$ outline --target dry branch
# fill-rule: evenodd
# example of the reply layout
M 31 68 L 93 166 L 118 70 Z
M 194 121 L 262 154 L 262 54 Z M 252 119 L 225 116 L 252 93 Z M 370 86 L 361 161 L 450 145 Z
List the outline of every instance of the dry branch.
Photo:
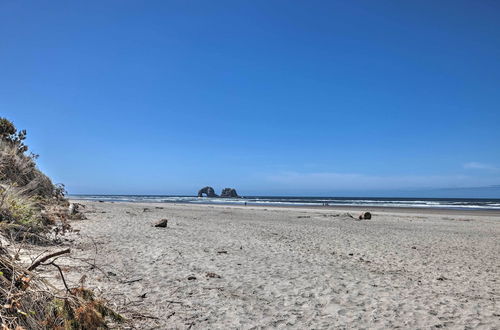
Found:
M 32 264 L 28 269 L 30 271 L 34 270 L 35 269 L 41 264 L 51 258 L 62 255 L 63 254 L 70 253 L 70 248 L 67 249 L 63 250 L 62 250 L 48 255 L 43 257 Z
M 55 266 L 58 270 L 59 272 L 64 285 L 68 293 L 71 293 L 71 291 L 68 286 L 63 273 L 62 270 L 59 265 L 55 264 L 54 261 L 51 262 L 44 265 L 51 265 Z

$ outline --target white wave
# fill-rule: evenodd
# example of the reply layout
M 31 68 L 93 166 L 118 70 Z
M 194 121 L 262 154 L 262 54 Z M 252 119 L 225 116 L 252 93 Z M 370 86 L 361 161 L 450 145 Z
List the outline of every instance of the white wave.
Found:
M 315 206 L 327 204 L 331 206 L 345 206 L 390 207 L 409 207 L 463 209 L 500 209 L 500 203 L 496 200 L 487 200 L 483 201 L 477 200 L 400 200 L 396 199 L 392 200 L 382 199 L 379 200 L 371 198 L 367 199 L 307 198 L 296 197 L 286 198 L 267 198 L 263 197 L 241 198 L 213 198 L 190 196 L 138 196 L 116 195 L 78 195 L 69 197 L 71 198 L 98 201 L 96 200 L 119 202 L 142 202 L 165 203 L 185 203 L 208 204 L 231 204 L 240 205 L 244 204 L 255 205 L 278 205 Z

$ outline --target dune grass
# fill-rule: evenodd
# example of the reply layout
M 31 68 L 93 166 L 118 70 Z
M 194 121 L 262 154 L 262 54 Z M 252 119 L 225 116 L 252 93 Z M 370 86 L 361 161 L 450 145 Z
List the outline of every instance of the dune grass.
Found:
M 28 148 L 24 143 L 27 131 L 18 131 L 12 123 L 4 118 L 0 118 L 0 289 L 0 329 L 104 329 L 108 327 L 107 320 L 123 321 L 122 317 L 107 307 L 104 300 L 96 298 L 93 292 L 82 287 L 68 288 L 64 281 L 65 291 L 57 290 L 39 277 L 36 268 L 23 265 L 13 256 L 7 245 L 11 246 L 20 241 L 32 244 L 54 244 L 59 236 L 71 229 L 68 220 L 74 209 L 69 213 L 69 203 L 64 196 L 64 185 L 54 185 L 50 179 L 37 168 L 36 163 L 37 155 L 28 152 Z M 45 264 L 57 267 L 63 280 L 63 273 L 58 265 L 52 261 Z

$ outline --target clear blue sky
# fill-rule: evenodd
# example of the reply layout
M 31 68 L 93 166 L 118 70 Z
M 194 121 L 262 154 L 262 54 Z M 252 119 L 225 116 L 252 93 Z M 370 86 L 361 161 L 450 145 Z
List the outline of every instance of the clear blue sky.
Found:
M 500 2 L 492 0 L 476 1 L 66 1 L 29 1 L 1 0 L 0 5 L 0 115 L 12 119 L 19 128 L 27 128 L 31 149 L 40 155 L 40 167 L 57 182 L 65 182 L 70 193 L 116 193 L 191 194 L 204 185 L 236 187 L 242 194 L 287 195 L 396 194 L 400 191 L 500 185 Z

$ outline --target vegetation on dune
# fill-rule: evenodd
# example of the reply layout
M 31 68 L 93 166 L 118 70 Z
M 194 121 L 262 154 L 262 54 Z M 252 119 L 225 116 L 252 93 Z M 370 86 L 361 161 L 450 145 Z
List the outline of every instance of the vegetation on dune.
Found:
M 36 164 L 37 155 L 32 153 L 28 153 L 28 147 L 24 142 L 26 138 L 26 131 L 17 131 L 13 124 L 5 118 L 0 118 L 0 181 L 2 186 L 9 185 L 22 189 L 22 193 L 25 195 L 37 196 L 45 198 L 49 198 L 63 199 L 64 187 L 60 185 L 54 185 L 47 176 L 37 169 Z
M 0 118 L 0 230 L 12 237 L 23 240 L 28 239 L 34 241 L 43 241 L 43 234 L 47 234 L 55 226 L 59 227 L 57 233 L 68 228 L 66 211 L 69 205 L 68 201 L 64 197 L 64 185 L 54 185 L 49 178 L 40 171 L 36 166 L 37 155 L 28 152 L 28 148 L 25 144 L 26 131 L 17 131 L 14 125 L 5 118 Z
M 28 152 L 29 148 L 25 144 L 26 130 L 18 131 L 12 122 L 4 118 L 0 118 L 0 295 L 0 329 L 92 329 L 107 328 L 107 316 L 116 321 L 122 321 L 121 317 L 106 306 L 104 301 L 95 297 L 92 291 L 82 287 L 68 288 L 61 269 L 54 261 L 50 255 L 40 259 L 29 267 L 22 266 L 5 246 L 7 242 L 20 241 L 41 244 L 48 244 L 56 242 L 59 236 L 70 229 L 68 219 L 77 208 L 71 208 L 64 196 L 65 192 L 63 185 L 54 185 L 50 179 L 37 168 L 36 163 L 37 155 Z M 65 292 L 59 292 L 37 276 L 36 269 L 41 263 L 57 267 L 66 288 Z M 69 250 L 61 251 L 66 254 Z

